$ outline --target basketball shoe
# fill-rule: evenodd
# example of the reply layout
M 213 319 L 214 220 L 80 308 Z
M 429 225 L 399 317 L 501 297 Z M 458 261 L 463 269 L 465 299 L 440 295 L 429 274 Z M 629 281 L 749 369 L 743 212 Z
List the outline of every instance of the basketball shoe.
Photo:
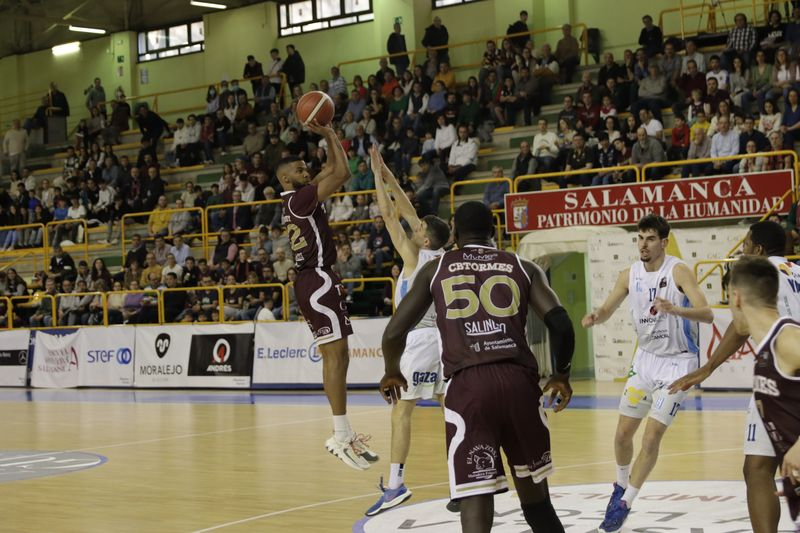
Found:
M 625 489 L 615 482 L 613 485 L 613 489 L 612 494 L 606 509 L 606 514 L 613 507 L 615 503 L 619 501 L 624 496 Z
M 352 441 L 352 447 L 359 455 L 369 463 L 374 463 L 379 460 L 379 456 L 370 450 L 366 443 L 371 439 L 371 435 L 360 434 L 356 434 Z
M 335 436 L 332 436 L 326 441 L 325 446 L 328 451 L 340 460 L 346 465 L 357 470 L 366 470 L 371 465 L 362 457 L 354 444 L 356 437 L 354 434 L 350 439 L 344 442 L 337 440 Z
M 382 493 L 377 502 L 366 511 L 366 516 L 372 516 L 376 515 L 382 511 L 392 508 L 401 504 L 407 500 L 412 496 L 412 492 L 406 488 L 404 484 L 401 484 L 397 489 L 389 489 L 384 487 L 383 482 L 383 478 L 382 476 L 378 487 Z
M 604 521 L 600 525 L 599 529 L 607 533 L 613 533 L 619 531 L 626 520 L 630 512 L 630 509 L 626 501 L 620 499 L 607 510 Z

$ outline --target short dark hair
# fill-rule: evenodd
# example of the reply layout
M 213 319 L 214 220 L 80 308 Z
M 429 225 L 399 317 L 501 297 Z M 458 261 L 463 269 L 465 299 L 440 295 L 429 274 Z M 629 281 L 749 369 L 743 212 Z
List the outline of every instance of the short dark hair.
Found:
M 460 206 L 456 211 L 454 218 L 455 226 L 457 232 L 462 239 L 466 235 L 477 237 L 491 237 L 494 231 L 494 221 L 492 213 L 488 206 L 479 201 L 468 201 Z
M 758 222 L 750 226 L 751 239 L 754 244 L 762 246 L 766 254 L 772 256 L 781 256 L 785 253 L 786 245 L 786 233 L 783 227 L 779 223 L 767 220 Z
M 279 53 L 279 50 L 276 48 L 274 48 L 270 50 L 270 53 L 276 52 L 274 53 Z
M 715 60 L 720 61 L 720 56 L 715 54 L 710 56 L 709 61 Z
M 276 166 L 276 175 L 280 174 L 280 173 L 284 166 L 294 163 L 299 162 L 304 160 L 296 155 L 289 155 L 279 160 L 278 164 Z
M 776 307 L 779 287 L 779 275 L 775 266 L 766 258 L 755 256 L 744 256 L 733 263 L 730 273 L 730 286 L 739 289 L 743 289 L 754 302 Z
M 436 250 L 443 247 L 449 239 L 450 235 L 450 229 L 447 223 L 435 215 L 428 215 L 423 218 L 427 226 L 426 229 L 426 234 L 430 242 L 431 249 Z
M 520 11 L 520 16 L 524 15 L 527 16 L 528 14 L 529 13 L 525 10 L 521 10 L 523 11 Z
M 253 60 L 256 58 L 252 55 L 248 55 L 247 58 L 248 62 L 249 60 Z
M 637 224 L 638 230 L 644 232 L 644 231 L 653 230 L 658 234 L 659 238 L 664 239 L 669 238 L 670 227 L 667 221 L 662 217 L 651 213 L 644 216 Z

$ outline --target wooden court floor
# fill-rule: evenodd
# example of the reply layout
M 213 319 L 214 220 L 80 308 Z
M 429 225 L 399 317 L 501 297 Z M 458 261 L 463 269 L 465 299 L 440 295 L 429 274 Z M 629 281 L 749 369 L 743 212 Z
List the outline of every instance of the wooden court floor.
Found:
M 328 408 L 320 394 L 243 393 L 227 391 L 127 391 L 105 390 L 55 391 L 0 390 L 0 452 L 35 453 L 81 451 L 104 456 L 108 460 L 99 466 L 69 473 L 25 480 L 0 482 L 0 532 L 174 532 L 221 531 L 232 532 L 349 532 L 376 498 L 379 475 L 388 475 L 390 410 L 373 392 L 351 394 L 350 415 L 355 431 L 371 434 L 373 447 L 383 458 L 366 473 L 349 469 L 330 456 L 322 447 L 331 427 Z M 741 480 L 743 408 L 714 409 L 714 400 L 746 406 L 745 394 L 696 394 L 687 401 L 703 410 L 681 410 L 662 447 L 661 458 L 653 474 L 653 480 Z M 602 384 L 575 382 L 576 402 L 586 406 L 550 416 L 556 472 L 551 479 L 551 486 L 612 482 L 614 476 L 612 439 L 617 417 L 614 405 L 623 384 Z M 437 407 L 419 407 L 414 413 L 411 455 L 407 463 L 406 484 L 415 492 L 409 504 L 448 497 L 442 414 Z M 583 532 L 597 526 L 587 522 Z M 0 477 L 6 464 L 0 459 Z

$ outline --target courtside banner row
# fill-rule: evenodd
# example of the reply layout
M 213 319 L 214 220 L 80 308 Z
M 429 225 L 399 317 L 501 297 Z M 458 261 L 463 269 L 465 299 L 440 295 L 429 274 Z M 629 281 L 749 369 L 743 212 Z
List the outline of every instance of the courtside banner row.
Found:
M 743 347 L 716 369 L 702 384 L 703 389 L 722 389 L 751 390 L 752 388 L 755 359 L 755 345 L 752 339 L 748 338 Z M 713 308 L 714 320 L 712 324 L 700 323 L 700 365 L 704 364 L 710 360 L 714 351 L 719 345 L 724 334 L 732 320 L 732 316 L 730 310 L 726 308 Z
M 0 332 L 0 386 L 26 386 L 29 339 L 30 334 L 28 330 L 9 330 Z
M 652 212 L 671 221 L 687 221 L 737 219 L 764 215 L 777 203 L 776 213 L 787 214 L 791 204 L 791 198 L 780 199 L 793 185 L 793 173 L 790 169 L 740 175 L 730 175 L 628 184 L 622 184 L 510 194 L 505 195 L 505 210 L 509 233 L 518 233 L 559 227 L 633 225 L 645 215 Z
M 306 323 L 300 322 L 289 323 L 256 323 L 255 328 L 255 340 L 253 378 L 253 385 L 280 385 L 285 384 L 322 385 L 322 356 L 318 346 L 313 345 Z M 388 318 L 352 320 L 354 334 L 348 338 L 350 359 L 348 373 L 348 383 L 358 385 L 373 385 L 379 382 L 384 372 L 384 365 L 381 343 L 383 332 L 389 322 Z
M 253 364 L 252 352 L 254 323 L 236 325 L 198 326 L 136 326 L 135 387 L 156 387 L 249 388 Z M 288 325 L 281 325 L 281 331 Z

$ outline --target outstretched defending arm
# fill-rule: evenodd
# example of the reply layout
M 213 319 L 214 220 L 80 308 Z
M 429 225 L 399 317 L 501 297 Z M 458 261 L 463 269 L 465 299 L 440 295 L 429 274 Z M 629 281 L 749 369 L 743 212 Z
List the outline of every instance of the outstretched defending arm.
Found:
M 676 285 L 679 287 L 689 300 L 691 307 L 682 307 L 673 305 L 671 302 L 662 298 L 656 298 L 654 306 L 656 310 L 672 314 L 688 320 L 707 323 L 712 323 L 714 318 L 713 312 L 709 306 L 705 297 L 698 285 L 695 277 L 691 270 L 684 264 L 678 264 L 673 269 L 673 275 Z
M 388 168 L 381 157 L 380 161 L 386 183 L 393 194 L 395 204 L 400 217 L 406 221 L 411 228 L 418 228 L 421 222 L 413 205 L 403 191 L 392 172 Z
M 599 308 L 583 317 L 581 325 L 585 328 L 589 328 L 597 324 L 601 324 L 610 318 L 626 297 L 628 293 L 628 281 L 630 269 L 626 269 L 620 272 L 614 287 L 604 303 Z
M 400 217 L 397 211 L 397 205 L 392 200 L 387 190 L 384 181 L 388 176 L 394 178 L 391 172 L 384 163 L 377 147 L 370 147 L 371 164 L 375 179 L 378 204 L 388 232 L 396 249 L 403 260 L 404 267 L 411 271 L 415 269 L 417 264 L 419 251 L 417 247 L 408 237 L 400 222 Z M 395 194 L 400 194 L 405 197 L 399 189 Z
M 670 385 L 670 394 L 674 394 L 680 391 L 686 391 L 696 385 L 698 385 L 706 379 L 723 363 L 734 354 L 738 352 L 748 339 L 748 335 L 742 335 L 737 332 L 733 323 L 731 323 L 726 330 L 719 344 L 708 361 L 701 367 L 677 380 Z
M 319 202 L 323 202 L 340 189 L 343 184 L 350 178 L 350 173 L 345 152 L 340 142 L 333 129 L 329 126 L 321 126 L 315 120 L 307 125 L 308 129 L 314 133 L 320 135 L 326 140 L 328 148 L 327 153 L 328 159 L 327 164 L 314 179 L 311 183 L 317 185 L 317 194 Z

